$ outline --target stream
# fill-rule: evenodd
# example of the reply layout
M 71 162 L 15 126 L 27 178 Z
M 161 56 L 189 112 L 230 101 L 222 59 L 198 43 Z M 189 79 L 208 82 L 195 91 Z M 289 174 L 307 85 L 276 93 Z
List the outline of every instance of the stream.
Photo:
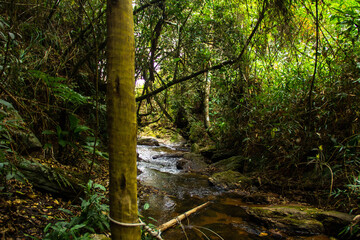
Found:
M 147 223 L 151 223 L 157 226 L 162 224 L 191 209 L 208 201 L 212 202 L 210 205 L 182 221 L 183 227 L 176 227 L 166 231 L 161 235 L 165 239 L 200 239 L 251 240 L 264 239 L 262 240 L 279 239 L 285 239 L 278 236 L 272 236 L 270 230 L 251 221 L 243 208 L 249 204 L 242 202 L 240 198 L 233 194 L 228 193 L 222 190 L 210 185 L 207 177 L 200 174 L 192 173 L 187 173 L 177 169 L 176 165 L 178 158 L 170 156 L 180 151 L 169 145 L 153 146 L 137 145 L 137 151 L 141 159 L 138 163 L 138 169 L 142 172 L 137 176 L 143 185 L 154 187 L 167 194 L 156 193 L 147 195 L 139 200 L 139 205 L 140 213 L 144 218 Z M 292 237 L 287 239 L 328 240 L 331 238 L 324 236 L 313 236 L 309 237 Z M 145 204 L 150 207 L 144 211 L 143 207 Z

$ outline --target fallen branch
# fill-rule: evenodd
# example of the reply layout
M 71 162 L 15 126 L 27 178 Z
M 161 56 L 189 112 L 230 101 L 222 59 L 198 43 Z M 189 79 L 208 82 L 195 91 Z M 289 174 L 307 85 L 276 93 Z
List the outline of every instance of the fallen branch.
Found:
M 210 203 L 211 202 L 207 202 L 203 204 L 192 209 L 165 223 L 161 225 L 157 228 L 160 232 L 163 232 L 177 224 L 177 223 L 181 221 L 187 217 L 192 214 L 209 205 Z

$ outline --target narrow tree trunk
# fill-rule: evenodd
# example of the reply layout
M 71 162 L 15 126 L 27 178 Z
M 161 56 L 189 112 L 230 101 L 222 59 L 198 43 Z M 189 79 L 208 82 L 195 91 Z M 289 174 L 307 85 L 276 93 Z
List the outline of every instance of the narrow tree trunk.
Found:
M 205 85 L 204 107 L 204 121 L 205 129 L 208 131 L 211 125 L 210 121 L 209 108 L 210 91 L 211 87 L 211 72 L 207 72 L 206 74 L 205 72 Z
M 135 57 L 133 27 L 132 0 L 109 0 L 107 8 L 108 12 L 107 70 L 107 80 L 108 84 L 107 93 L 107 104 L 108 124 L 109 142 L 110 202 L 110 217 L 116 221 L 122 223 L 138 223 L 138 218 L 136 169 L 136 118 L 134 68 L 134 61 Z M 140 231 L 138 226 L 126 226 L 112 222 L 111 227 L 112 239 L 136 240 L 140 240 Z

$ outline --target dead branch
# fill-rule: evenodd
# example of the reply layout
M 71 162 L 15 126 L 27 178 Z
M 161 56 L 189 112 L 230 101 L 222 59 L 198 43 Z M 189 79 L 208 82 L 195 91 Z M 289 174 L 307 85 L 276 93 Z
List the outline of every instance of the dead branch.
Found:
M 163 232 L 172 227 L 176 225 L 176 224 L 184 219 L 190 215 L 204 208 L 210 204 L 210 202 L 207 202 L 203 204 L 192 209 L 165 223 L 161 225 L 157 228 L 160 232 Z

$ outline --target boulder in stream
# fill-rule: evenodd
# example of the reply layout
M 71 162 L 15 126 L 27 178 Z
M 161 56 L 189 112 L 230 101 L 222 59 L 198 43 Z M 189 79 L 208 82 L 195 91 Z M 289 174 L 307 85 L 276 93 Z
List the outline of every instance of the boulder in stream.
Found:
M 181 166 L 184 167 L 182 168 L 194 172 L 204 172 L 208 166 L 207 162 L 206 164 L 206 160 L 202 155 L 195 153 L 190 152 L 184 154 L 182 159 L 178 160 L 178 163 L 180 164 L 177 164 L 178 170 L 180 165 Z
M 158 146 L 160 145 L 157 139 L 153 138 L 140 138 L 138 139 L 137 140 L 137 144 L 140 145 L 154 146 Z
M 335 211 L 328 211 L 322 210 L 312 207 L 293 205 L 283 205 L 281 206 L 267 206 L 245 207 L 246 212 L 254 219 L 262 224 L 267 225 L 267 227 L 279 229 L 289 235 L 313 235 L 324 234 L 333 236 L 337 236 L 341 230 L 351 222 L 354 216 L 348 214 Z
M 216 148 L 212 147 L 208 147 L 199 150 L 200 154 L 209 159 L 214 163 L 231 157 L 237 154 L 236 150 L 217 150 Z
M 189 160 L 187 160 L 183 158 L 182 158 L 178 160 L 177 159 L 176 166 L 178 170 L 189 170 L 190 168 L 189 164 Z

